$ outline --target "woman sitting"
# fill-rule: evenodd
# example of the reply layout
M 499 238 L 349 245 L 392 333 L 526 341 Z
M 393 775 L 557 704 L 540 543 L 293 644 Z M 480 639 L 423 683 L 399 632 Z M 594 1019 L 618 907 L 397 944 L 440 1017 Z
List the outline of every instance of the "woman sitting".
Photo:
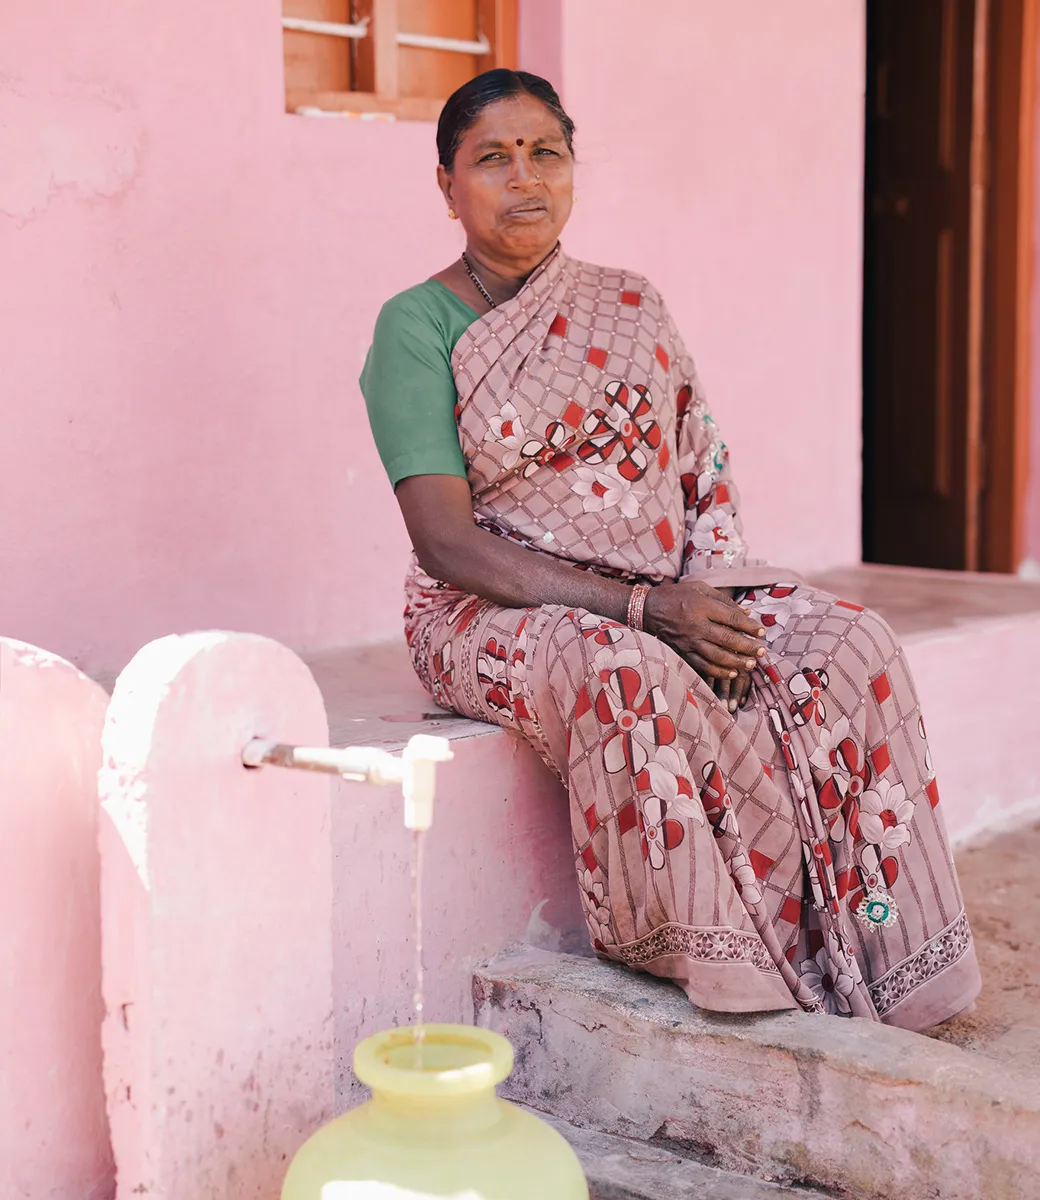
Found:
M 979 976 L 910 670 L 891 630 L 876 614 L 801 584 L 793 573 L 748 557 L 725 445 L 708 412 L 695 367 L 658 292 L 640 275 L 569 259 L 557 241 L 573 205 L 573 125 L 548 82 L 524 72 L 494 70 L 469 81 L 448 100 L 438 124 L 439 181 L 451 219 L 460 219 L 468 240 L 460 260 L 383 305 L 362 377 L 371 425 L 415 549 L 407 583 L 406 634 L 416 672 L 439 705 L 523 735 L 568 788 L 576 868 L 590 934 L 599 955 L 674 980 L 699 1007 L 729 1012 L 794 1008 L 864 1017 L 925 1030 L 968 1006 L 979 989 Z

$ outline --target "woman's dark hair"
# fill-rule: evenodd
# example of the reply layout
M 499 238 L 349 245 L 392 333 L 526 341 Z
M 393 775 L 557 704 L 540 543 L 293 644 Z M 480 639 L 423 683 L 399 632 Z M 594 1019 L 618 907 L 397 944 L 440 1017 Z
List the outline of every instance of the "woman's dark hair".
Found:
M 440 115 L 437 130 L 437 146 L 440 164 L 450 173 L 461 140 L 487 106 L 500 100 L 527 93 L 542 102 L 559 121 L 568 149 L 573 152 L 574 123 L 564 109 L 557 93 L 551 84 L 543 78 L 525 71 L 516 71 L 499 68 L 478 75 L 460 87 L 448 98 Z

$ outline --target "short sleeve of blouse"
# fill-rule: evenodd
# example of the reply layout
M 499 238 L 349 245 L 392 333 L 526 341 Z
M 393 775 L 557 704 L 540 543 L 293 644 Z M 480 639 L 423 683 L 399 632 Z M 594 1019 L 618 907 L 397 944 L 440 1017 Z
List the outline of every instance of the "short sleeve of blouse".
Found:
M 429 281 L 393 297 L 381 309 L 360 379 L 372 432 L 382 462 L 394 488 L 404 478 L 422 474 L 443 474 L 466 478 L 466 467 L 459 441 L 455 412 L 457 394 L 451 367 L 451 353 L 462 331 L 478 316 L 442 285 Z

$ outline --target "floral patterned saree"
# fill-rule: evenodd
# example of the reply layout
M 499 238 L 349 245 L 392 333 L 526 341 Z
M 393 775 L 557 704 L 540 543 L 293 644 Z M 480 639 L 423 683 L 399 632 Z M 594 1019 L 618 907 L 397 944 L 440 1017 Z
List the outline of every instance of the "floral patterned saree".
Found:
M 438 704 L 498 724 L 527 739 L 568 788 L 576 870 L 591 938 L 599 955 L 674 980 L 698 1006 L 718 1011 L 805 1010 L 867 1017 L 918 1030 L 929 1027 L 965 1008 L 980 988 L 978 970 L 945 829 L 921 714 L 905 656 L 886 623 L 870 611 L 807 587 L 790 573 L 748 557 L 725 447 L 707 410 L 694 366 L 658 293 L 641 277 L 572 260 L 557 248 L 514 298 L 473 323 L 453 350 L 458 425 L 478 524 L 537 552 L 632 581 L 695 579 L 730 588 L 767 630 L 768 655 L 754 672 L 750 701 L 733 715 L 689 665 L 665 643 L 589 612 L 553 605 L 511 611 L 453 589 L 410 566 L 405 629 L 417 673 Z

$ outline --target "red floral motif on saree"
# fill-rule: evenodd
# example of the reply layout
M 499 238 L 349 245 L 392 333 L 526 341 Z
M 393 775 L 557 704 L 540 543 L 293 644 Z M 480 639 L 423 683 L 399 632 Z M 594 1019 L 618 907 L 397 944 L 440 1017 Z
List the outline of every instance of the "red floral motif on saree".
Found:
M 810 763 L 825 779 L 818 792 L 820 805 L 828 822 L 832 840 L 843 842 L 847 830 L 855 840 L 859 835 L 859 801 L 870 780 L 870 769 L 862 749 L 851 734 L 849 719 L 843 715 L 835 720 L 830 728 L 820 728 L 818 746 L 810 756 Z
M 442 688 L 449 690 L 454 680 L 455 669 L 452 659 L 452 643 L 448 640 L 434 652 L 433 663 L 434 671 L 438 682 Z
M 668 707 L 660 688 L 646 688 L 637 670 L 623 666 L 609 672 L 596 698 L 595 707 L 597 718 L 608 731 L 603 740 L 603 761 L 607 772 L 614 773 L 627 769 L 630 774 L 638 775 L 648 763 L 650 748 L 668 744 L 675 739 L 675 726 L 667 714 Z
M 705 813 L 711 825 L 716 838 L 739 836 L 736 818 L 724 775 L 716 762 L 707 762 L 702 769 L 704 784 L 700 792 L 701 798 Z
M 507 670 L 508 653 L 505 647 L 492 638 L 488 640 L 477 660 L 477 680 L 486 688 L 484 698 L 489 707 L 498 712 L 511 712 L 512 708 Z
M 792 717 L 796 725 L 813 724 L 822 728 L 826 720 L 826 709 L 823 699 L 823 693 L 829 683 L 826 671 L 817 672 L 810 669 L 805 669 L 791 676 L 787 684 L 794 698 L 791 708 Z
M 643 855 L 653 869 L 661 870 L 666 864 L 666 851 L 674 850 L 682 844 L 686 832 L 681 822 L 664 817 L 668 806 L 658 797 L 651 795 L 644 800 L 639 811 L 639 822 Z
M 522 477 L 527 478 L 537 473 L 538 468 L 547 465 L 558 471 L 564 471 L 574 463 L 573 455 L 564 453 L 565 448 L 573 444 L 577 436 L 561 421 L 550 421 L 545 428 L 544 440 L 530 439 L 524 442 L 520 450 L 520 457 L 526 460 Z
M 596 408 L 586 419 L 582 428 L 589 438 L 578 450 L 578 457 L 586 463 L 605 463 L 618 453 L 617 469 L 622 478 L 634 483 L 643 478 L 650 464 L 649 451 L 656 451 L 661 445 L 662 435 L 657 421 L 653 419 L 653 408 L 648 387 L 637 385 L 632 389 L 618 380 L 607 385 L 604 394 L 610 402 L 610 408 Z

